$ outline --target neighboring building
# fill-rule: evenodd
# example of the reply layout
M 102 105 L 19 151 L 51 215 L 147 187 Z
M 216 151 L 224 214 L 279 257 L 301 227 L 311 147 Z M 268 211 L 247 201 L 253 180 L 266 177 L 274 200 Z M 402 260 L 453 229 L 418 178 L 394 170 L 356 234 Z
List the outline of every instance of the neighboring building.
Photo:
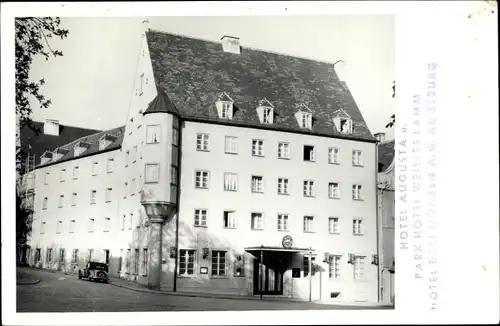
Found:
M 19 154 L 19 166 L 16 170 L 16 190 L 21 200 L 21 207 L 28 212 L 32 217 L 33 211 L 33 206 L 35 195 L 35 166 L 39 165 L 41 161 L 41 155 L 46 151 L 50 151 L 68 143 L 72 140 L 79 137 L 89 135 L 98 132 L 97 130 L 87 129 L 61 125 L 57 120 L 47 120 L 44 122 L 31 121 L 30 126 L 24 126 L 20 131 L 18 121 L 16 135 Z M 30 253 L 30 238 L 28 235 L 21 245 L 21 252 L 18 258 L 20 263 L 25 263 Z
M 33 226 L 33 265 L 48 268 L 75 269 L 89 259 L 109 262 L 112 274 L 165 290 L 213 292 L 246 295 L 263 294 L 302 298 L 376 302 L 378 298 L 377 231 L 376 142 L 345 83 L 339 80 L 332 64 L 240 47 L 238 38 L 224 37 L 221 44 L 149 30 L 144 37 L 126 126 L 73 140 L 53 151 L 41 153 L 42 160 L 36 171 L 35 220 Z
M 379 233 L 379 241 L 381 284 L 381 301 L 385 303 L 394 303 L 394 297 L 395 247 L 395 173 L 394 165 L 395 151 L 395 140 L 385 141 L 385 133 L 378 133 L 374 135 L 379 140 L 378 151 L 378 159 L 379 165 L 378 172 L 378 185 Z

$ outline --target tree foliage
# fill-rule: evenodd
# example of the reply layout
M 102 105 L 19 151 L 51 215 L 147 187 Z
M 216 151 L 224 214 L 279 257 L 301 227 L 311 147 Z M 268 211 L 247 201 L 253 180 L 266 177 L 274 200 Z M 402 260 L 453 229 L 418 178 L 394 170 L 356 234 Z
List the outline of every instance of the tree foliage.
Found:
M 394 127 L 395 123 L 395 114 L 394 114 L 390 117 L 391 121 L 386 125 L 386 128 L 389 128 Z M 395 98 L 396 90 L 396 86 L 395 81 L 393 81 L 392 88 L 393 92 L 392 97 Z
M 45 83 L 44 79 L 34 80 L 30 79 L 30 72 L 34 57 L 38 55 L 44 56 L 47 61 L 52 57 L 57 57 L 63 55 L 62 51 L 52 48 L 49 41 L 54 37 L 59 37 L 63 39 L 68 36 L 69 30 L 59 28 L 60 22 L 60 18 L 42 17 L 27 17 L 23 18 L 16 18 L 15 23 L 15 78 L 16 100 L 16 114 L 19 121 L 19 130 L 28 127 L 38 133 L 41 131 L 32 124 L 31 116 L 33 109 L 30 103 L 30 95 L 36 100 L 41 108 L 46 108 L 50 106 L 51 100 L 46 98 L 41 92 L 41 88 Z M 16 168 L 24 172 L 23 165 L 23 155 L 17 147 L 16 154 Z
M 42 131 L 32 123 L 31 117 L 33 110 L 30 100 L 30 96 L 35 99 L 40 108 L 48 108 L 52 102 L 42 94 L 41 87 L 45 83 L 44 79 L 34 80 L 30 79 L 30 72 L 34 58 L 39 54 L 47 60 L 63 55 L 62 51 L 52 48 L 49 41 L 55 36 L 64 39 L 70 31 L 59 28 L 60 18 L 40 17 L 26 17 L 15 19 L 15 74 L 16 106 L 16 116 L 18 120 L 18 132 L 27 126 L 38 134 Z M 23 175 L 25 171 L 25 161 L 26 153 L 22 153 L 19 134 L 19 138 L 16 144 L 16 171 L 18 175 L 18 184 L 16 188 L 16 240 L 19 245 L 17 253 L 18 261 L 21 255 L 21 247 L 32 232 L 32 205 L 33 195 L 23 191 Z

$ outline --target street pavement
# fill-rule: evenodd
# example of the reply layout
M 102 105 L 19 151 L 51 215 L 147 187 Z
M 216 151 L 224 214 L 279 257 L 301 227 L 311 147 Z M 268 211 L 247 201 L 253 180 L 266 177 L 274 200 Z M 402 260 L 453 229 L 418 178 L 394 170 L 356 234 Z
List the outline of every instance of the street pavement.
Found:
M 96 283 L 84 280 L 79 280 L 76 276 L 37 270 L 30 270 L 31 276 L 39 279 L 40 283 L 29 285 L 17 285 L 17 312 L 115 312 L 138 311 L 202 311 L 253 310 L 294 310 L 317 309 L 379 309 L 381 308 L 316 304 L 307 302 L 296 302 L 268 301 L 237 299 L 191 297 L 140 292 L 108 284 Z

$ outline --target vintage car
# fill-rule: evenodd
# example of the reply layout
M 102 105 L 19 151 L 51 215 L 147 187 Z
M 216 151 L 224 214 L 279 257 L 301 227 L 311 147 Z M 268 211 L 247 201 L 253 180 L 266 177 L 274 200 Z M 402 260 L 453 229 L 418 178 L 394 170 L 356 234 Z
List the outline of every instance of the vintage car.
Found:
M 108 271 L 108 265 L 104 263 L 96 262 L 88 262 L 86 266 L 83 270 L 79 268 L 78 275 L 78 279 L 80 279 L 85 278 L 89 280 L 105 282 L 109 282 Z

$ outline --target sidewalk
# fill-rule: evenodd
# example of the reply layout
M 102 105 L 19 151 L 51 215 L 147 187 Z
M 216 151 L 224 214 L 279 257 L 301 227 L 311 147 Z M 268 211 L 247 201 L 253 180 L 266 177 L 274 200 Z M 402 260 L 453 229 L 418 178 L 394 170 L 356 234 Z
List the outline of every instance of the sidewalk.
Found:
M 198 292 L 182 292 L 164 291 L 152 290 L 141 284 L 123 279 L 115 278 L 110 278 L 110 284 L 116 286 L 139 292 L 152 293 L 175 296 L 195 297 L 210 298 L 248 300 L 270 301 L 293 302 L 297 302 L 308 303 L 308 300 L 278 296 L 275 297 L 271 296 L 265 296 L 261 299 L 259 295 L 252 296 L 210 293 Z M 318 300 L 310 302 L 310 303 L 315 304 L 343 306 L 373 307 L 388 308 L 393 306 L 374 303 L 360 302 L 334 302 L 326 300 Z
M 30 269 L 24 269 L 20 270 L 19 267 L 16 272 L 16 284 L 19 285 L 32 285 L 40 283 L 40 279 L 30 273 Z

